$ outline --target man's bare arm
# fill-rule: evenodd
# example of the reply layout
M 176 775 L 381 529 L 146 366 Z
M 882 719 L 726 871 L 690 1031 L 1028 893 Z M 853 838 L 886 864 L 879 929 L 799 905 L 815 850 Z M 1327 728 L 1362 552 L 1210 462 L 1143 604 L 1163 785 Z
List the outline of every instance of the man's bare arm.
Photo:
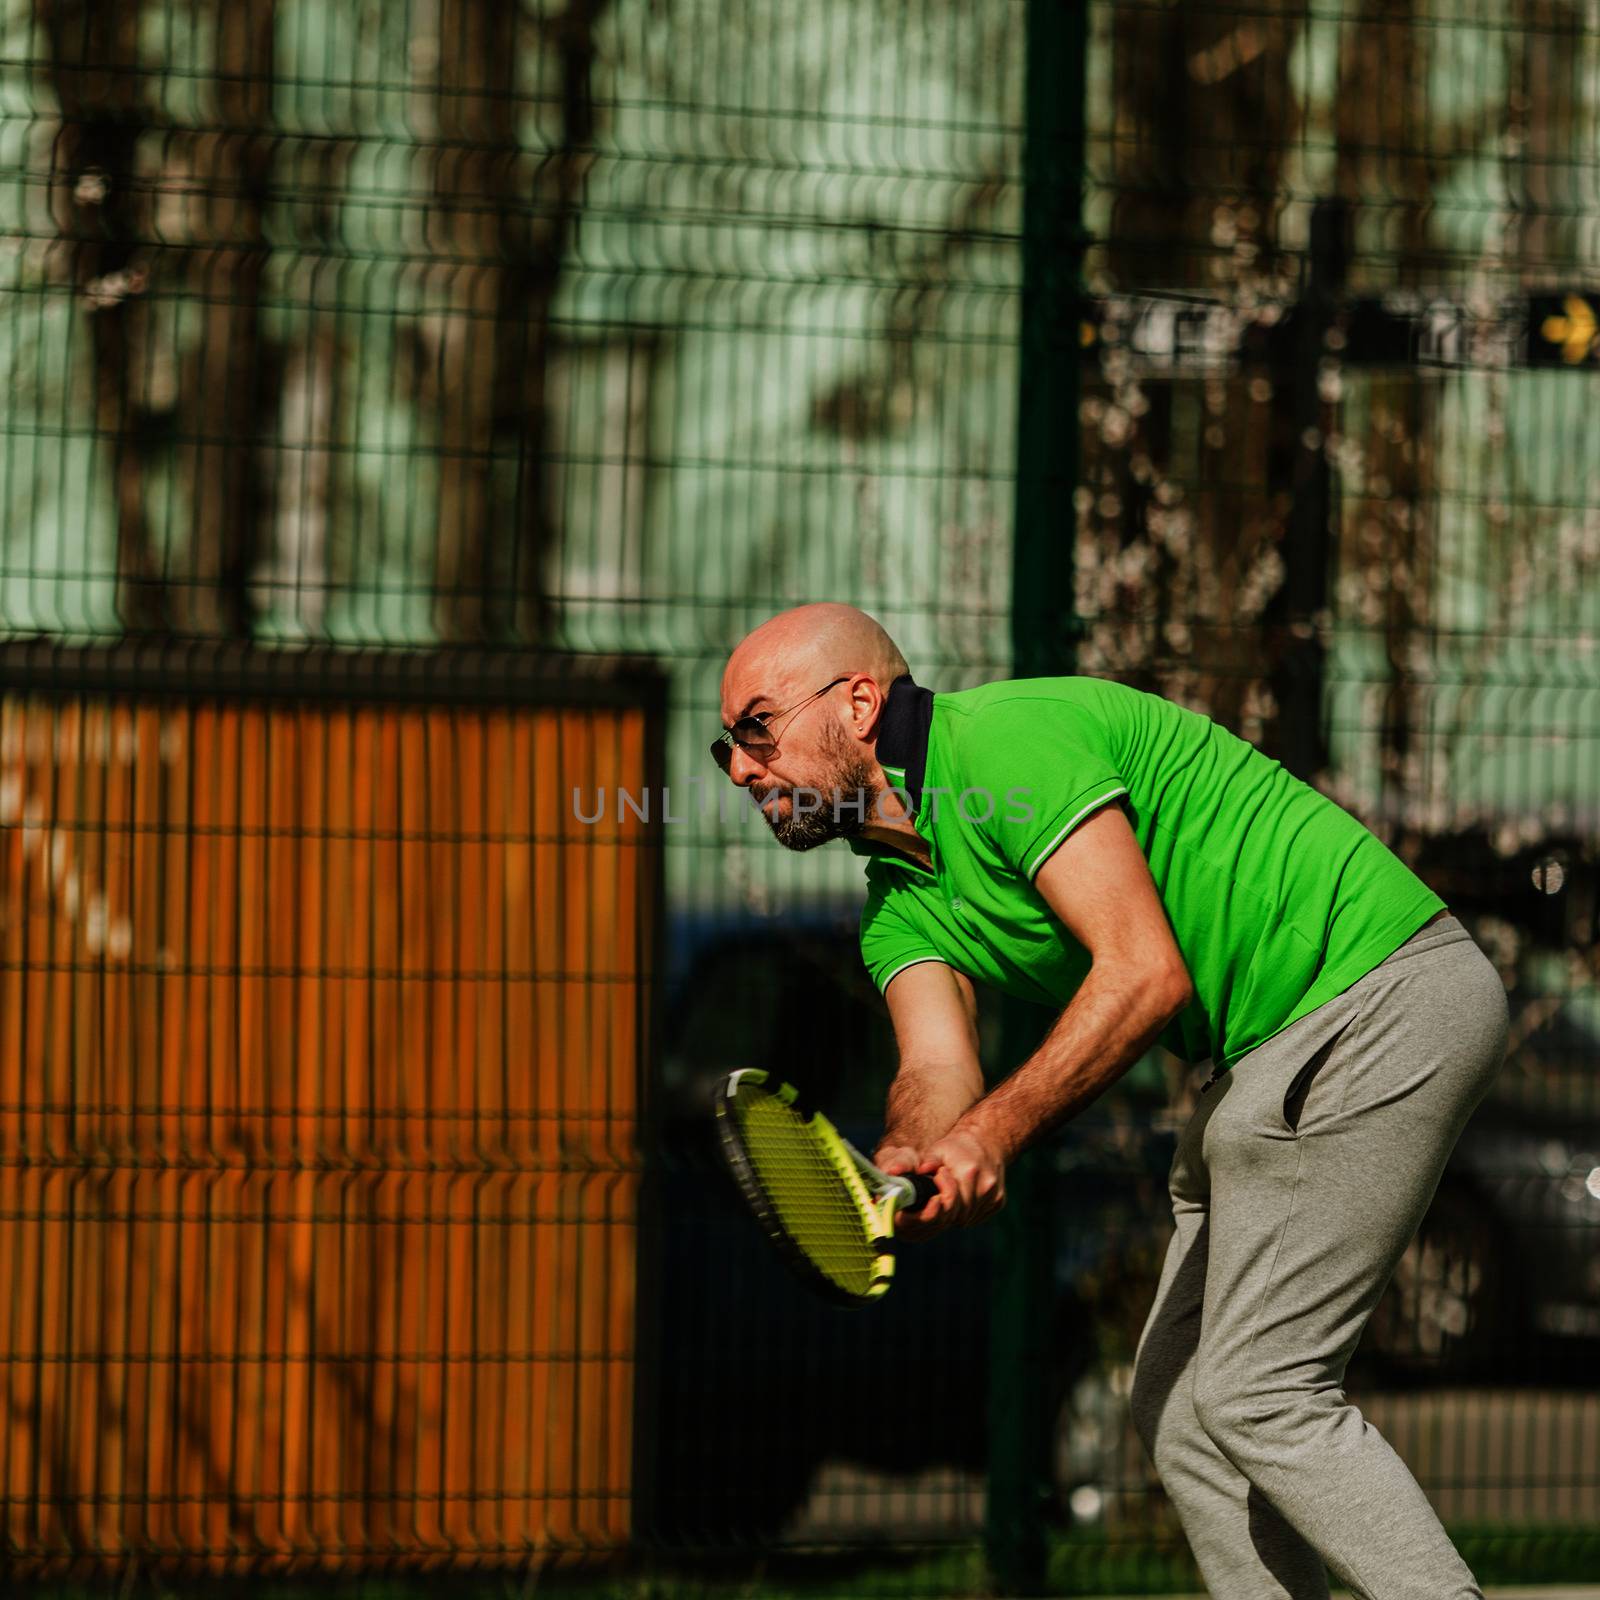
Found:
M 889 1092 L 885 1132 L 873 1156 L 876 1163 L 892 1174 L 916 1171 L 923 1151 L 943 1137 L 962 1114 L 983 1096 L 984 1084 L 979 1056 L 976 997 L 970 978 L 941 962 L 927 961 L 905 968 L 891 980 L 885 992 L 896 1034 L 899 1066 Z M 914 1240 L 949 1225 L 946 1202 L 936 1197 L 921 1215 L 903 1214 L 896 1222 L 896 1235 Z
M 1163 979 L 1098 961 L 1037 1050 L 1015 1071 L 959 1117 L 948 1134 L 975 1133 L 1007 1164 L 1056 1126 L 1078 1113 L 1140 1059 L 1169 1021 L 1186 1004 L 1189 996 Z
M 1008 1077 L 968 1109 L 937 1144 L 924 1150 L 920 1170 L 934 1171 L 956 1221 L 982 1220 L 1004 1202 L 1004 1165 L 1060 1123 L 1081 1110 L 1140 1058 L 1164 1027 L 1193 997 L 1193 985 L 1128 817 L 1118 805 L 1099 809 L 1058 846 L 1037 873 L 1033 882 L 1060 921 L 1092 955 L 1090 972 L 1039 1048 Z
M 970 979 L 942 962 L 927 961 L 905 968 L 892 979 L 885 993 L 896 1035 L 899 1065 L 889 1090 L 884 1131 L 879 1150 L 902 1147 L 918 1151 L 942 1136 L 983 1093 L 984 1085 L 978 1054 L 975 995 Z

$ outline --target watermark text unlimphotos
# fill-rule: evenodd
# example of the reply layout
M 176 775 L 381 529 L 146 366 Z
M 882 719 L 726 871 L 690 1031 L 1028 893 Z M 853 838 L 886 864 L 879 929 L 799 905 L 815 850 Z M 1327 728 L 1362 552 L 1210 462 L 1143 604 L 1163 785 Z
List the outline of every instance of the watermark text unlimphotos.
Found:
M 862 822 L 886 820 L 882 808 L 884 796 L 893 794 L 907 817 L 917 812 L 906 789 L 892 786 L 871 795 L 861 790 L 821 790 L 806 786 L 772 791 L 761 801 L 748 789 L 724 782 L 717 784 L 714 800 L 704 779 L 693 775 L 680 783 L 659 788 L 572 789 L 572 814 L 581 824 L 595 825 L 608 820 L 658 821 L 665 825 L 681 824 L 714 814 L 722 821 L 744 820 L 755 814 L 773 815 L 785 796 L 792 799 L 795 818 L 826 812 L 837 822 L 848 818 Z M 1031 787 L 1011 787 L 1000 796 L 986 787 L 976 786 L 957 791 L 941 786 L 925 786 L 921 792 L 931 823 L 940 820 L 941 806 L 950 805 L 962 823 L 982 823 L 994 820 L 1023 824 L 1035 820 Z

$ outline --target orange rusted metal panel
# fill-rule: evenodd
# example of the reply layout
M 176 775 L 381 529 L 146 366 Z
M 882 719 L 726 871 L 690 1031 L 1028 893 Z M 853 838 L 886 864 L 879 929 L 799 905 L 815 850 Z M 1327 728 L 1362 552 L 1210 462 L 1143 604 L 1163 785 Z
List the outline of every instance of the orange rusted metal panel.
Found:
M 17 1571 L 126 1563 L 206 1569 L 523 1564 L 541 1552 L 613 1551 L 629 1536 L 639 1072 L 655 853 L 643 823 L 584 829 L 567 809 L 571 789 L 639 785 L 651 730 L 641 707 L 358 703 L 11 694 L 0 699 L 0 1275 L 13 1288 L 0 1312 L 0 1528 Z

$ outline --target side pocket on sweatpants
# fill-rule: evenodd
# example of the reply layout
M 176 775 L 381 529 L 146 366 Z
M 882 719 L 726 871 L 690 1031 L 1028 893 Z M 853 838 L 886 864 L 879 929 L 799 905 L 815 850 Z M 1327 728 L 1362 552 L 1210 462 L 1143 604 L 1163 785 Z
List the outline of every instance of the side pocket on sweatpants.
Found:
M 1359 1020 L 1363 1007 L 1353 1014 L 1327 1039 L 1323 1042 L 1296 1072 L 1285 1092 L 1282 1111 L 1285 1128 L 1292 1133 L 1298 1133 L 1301 1117 L 1314 1080 L 1338 1044 Z

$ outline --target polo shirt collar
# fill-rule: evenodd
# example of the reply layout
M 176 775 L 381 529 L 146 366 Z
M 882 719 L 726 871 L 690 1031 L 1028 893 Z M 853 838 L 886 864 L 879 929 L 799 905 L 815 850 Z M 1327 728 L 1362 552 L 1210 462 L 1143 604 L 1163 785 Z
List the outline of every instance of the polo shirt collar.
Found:
M 903 674 L 892 680 L 884 701 L 875 753 L 890 783 L 905 792 L 914 822 L 920 815 L 933 711 L 934 692 L 917 684 L 910 674 Z M 846 840 L 857 855 L 884 856 L 908 866 L 914 866 L 901 851 L 855 835 Z

